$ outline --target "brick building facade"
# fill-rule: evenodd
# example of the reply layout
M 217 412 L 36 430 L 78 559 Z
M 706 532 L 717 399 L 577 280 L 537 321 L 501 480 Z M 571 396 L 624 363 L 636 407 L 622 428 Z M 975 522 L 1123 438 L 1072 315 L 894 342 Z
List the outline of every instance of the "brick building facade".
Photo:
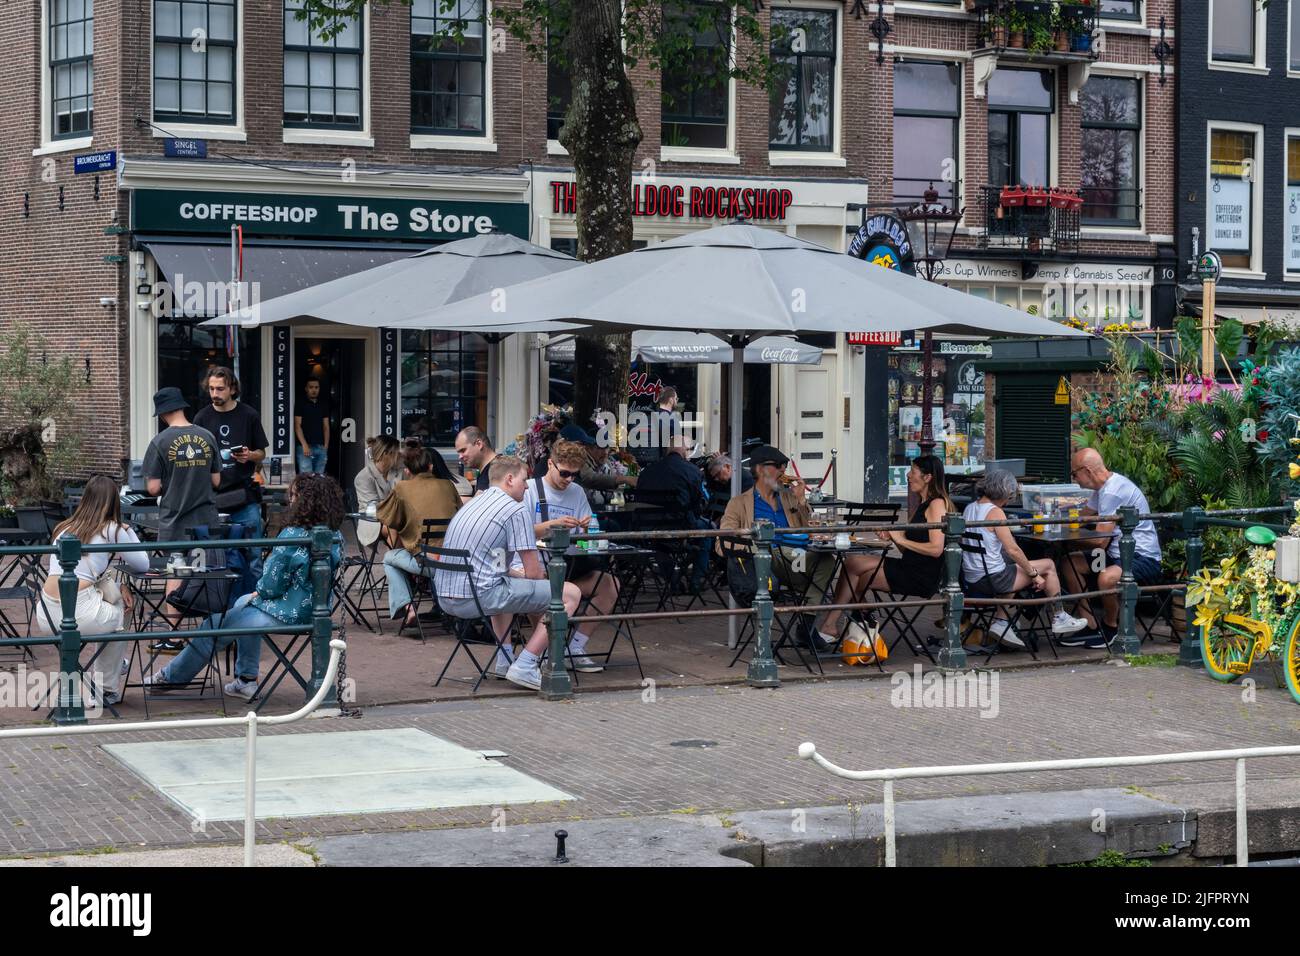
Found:
M 39 0 L 0 25 L 9 55 L 0 71 L 13 96 L 0 143 L 6 232 L 3 324 L 25 320 L 53 350 L 91 359 L 85 416 L 86 468 L 116 471 L 122 457 L 140 458 L 155 427 L 148 398 L 160 384 L 179 384 L 197 402 L 196 370 L 230 355 L 223 333 L 193 326 L 212 311 L 205 303 L 159 313 L 158 288 L 181 275 L 227 280 L 231 224 L 245 229 L 245 279 L 262 282 L 264 297 L 383 262 L 433 242 L 473 233 L 468 223 L 486 220 L 537 242 L 565 249 L 575 233 L 571 215 L 555 205 L 556 185 L 572 179 L 566 155 L 548 135 L 548 70 L 486 22 L 470 32 L 481 48 L 465 75 L 434 48 L 412 42 L 436 28 L 436 2 L 373 5 L 341 42 L 316 46 L 280 0 L 206 0 L 202 3 Z M 1172 44 L 1174 0 L 1107 0 L 1105 7 L 1133 7 L 1136 17 L 1102 14 L 1091 34 L 1098 54 L 1025 57 L 986 35 L 987 14 L 953 2 L 875 4 L 808 0 L 764 7 L 817 39 L 782 56 L 802 55 L 804 84 L 777 95 L 732 81 L 720 97 L 663 107 L 660 78 L 644 64 L 634 70 L 643 138 L 633 173 L 684 188 L 788 189 L 789 210 L 764 224 L 839 249 L 859 221 L 859 206 L 891 206 L 945 167 L 965 212 L 948 281 L 969 292 L 1045 312 L 1044 275 L 1056 270 L 1061 285 L 1083 284 L 1124 286 L 1137 316 L 1159 313 L 1156 266 L 1173 235 L 1173 68 L 1152 53 L 1163 17 Z M 458 425 L 485 421 L 501 442 L 508 441 L 561 377 L 531 335 L 489 346 L 472 336 L 301 326 L 242 330 L 238 345 L 246 399 L 261 409 L 277 455 L 292 451 L 284 407 L 306 374 L 324 374 L 361 435 L 387 430 L 423 436 L 444 449 Z M 1135 169 L 1103 170 L 1097 209 L 1128 188 L 1132 222 L 1085 225 L 1073 246 L 1027 245 L 1018 233 L 990 235 L 984 186 L 989 182 L 989 98 L 1009 68 L 1042 73 L 1048 91 L 1043 186 L 1078 187 L 1083 173 L 1082 107 L 1071 99 L 1097 77 L 1132 79 L 1141 119 L 1113 137 L 1138 158 Z M 885 418 L 898 433 L 898 411 L 864 386 L 880 356 L 839 339 L 826 341 L 822 367 L 750 372 L 746 429 L 789 448 L 805 473 L 817 473 L 834 448 L 850 485 L 886 457 L 865 438 L 864 421 Z M 895 110 L 899 75 L 912 82 L 918 64 L 952 64 L 958 90 L 950 117 L 954 136 L 951 156 L 933 155 Z M 665 381 L 687 385 L 714 447 L 722 444 L 724 373 L 704 367 L 665 369 Z M 650 243 L 724 220 L 654 215 L 636 219 L 637 240 Z M 338 217 L 341 206 L 397 209 L 404 222 L 391 231 Z M 450 234 L 412 228 L 405 217 L 416 209 L 454 211 L 461 229 Z M 111 153 L 111 170 L 74 172 L 75 157 Z M 202 15 L 207 49 L 187 52 L 192 18 Z M 801 410 L 825 409 L 824 430 L 804 431 Z M 185 158 L 186 141 L 201 141 L 207 156 Z M 460 0 L 460 15 L 474 21 L 481 8 Z M 936 93 L 914 82 L 903 98 Z M 285 225 L 295 207 L 310 221 Z

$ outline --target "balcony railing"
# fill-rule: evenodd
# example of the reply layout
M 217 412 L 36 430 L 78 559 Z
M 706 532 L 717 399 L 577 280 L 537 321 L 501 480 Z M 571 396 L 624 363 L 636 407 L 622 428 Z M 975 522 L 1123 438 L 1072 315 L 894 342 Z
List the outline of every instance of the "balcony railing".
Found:
M 1003 187 L 989 185 L 982 187 L 984 218 L 984 231 L 979 244 L 981 248 L 1003 249 L 1034 254 L 1077 253 L 1079 248 L 1081 202 L 1077 199 L 1067 205 L 1062 204 L 1062 196 L 1030 191 L 1029 195 L 1003 197 Z
M 1098 54 L 1093 45 L 1093 37 L 1097 24 L 1097 5 L 1039 0 L 967 0 L 967 7 L 977 14 L 979 24 L 977 45 L 979 49 L 1016 54 L 1020 50 L 1026 59 L 1039 59 L 1051 62 L 1066 62 L 1096 58 Z

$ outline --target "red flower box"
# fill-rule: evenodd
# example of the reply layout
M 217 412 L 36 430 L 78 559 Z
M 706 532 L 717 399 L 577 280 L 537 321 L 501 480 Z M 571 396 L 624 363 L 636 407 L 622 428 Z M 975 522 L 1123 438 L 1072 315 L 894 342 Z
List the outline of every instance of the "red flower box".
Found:
M 1000 195 L 1000 204 L 1004 207 L 1015 207 L 1024 206 L 1026 199 L 1026 195 L 1025 190 L 1018 186 L 1007 186 L 1002 188 Z
M 1030 188 L 1026 194 L 1026 205 L 1030 207 L 1040 208 L 1048 206 L 1049 201 L 1049 195 L 1048 191 L 1040 188 Z

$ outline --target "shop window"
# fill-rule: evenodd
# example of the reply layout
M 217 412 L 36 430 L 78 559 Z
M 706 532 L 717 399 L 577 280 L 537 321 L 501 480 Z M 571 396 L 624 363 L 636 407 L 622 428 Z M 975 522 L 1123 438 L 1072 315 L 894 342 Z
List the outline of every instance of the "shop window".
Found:
M 1209 240 L 1206 246 L 1221 254 L 1224 267 L 1250 268 L 1252 260 L 1252 242 L 1254 191 L 1255 134 L 1251 132 L 1223 130 L 1211 130 L 1209 201 Z
M 730 48 L 730 6 L 707 1 L 671 0 L 663 5 L 664 27 L 674 48 L 686 50 L 683 60 L 662 72 L 662 146 L 719 149 L 728 147 L 729 105 L 729 80 L 725 66 Z
M 808 10 L 773 8 L 772 13 L 771 57 L 780 77 L 770 94 L 770 148 L 788 150 L 831 151 L 834 144 L 836 13 L 830 10 Z
M 1289 45 L 1288 64 L 1290 72 L 1300 72 L 1300 9 L 1289 8 Z
M 1050 184 L 1050 130 L 1054 101 L 1052 85 L 1053 73 L 1032 70 L 996 69 L 988 83 L 988 156 L 990 183 L 995 186 L 1018 185 L 1044 186 Z
M 154 7 L 153 89 L 155 119 L 161 122 L 169 121 L 232 124 L 236 121 L 235 94 L 236 0 L 156 0 Z
M 401 384 L 401 436 L 419 438 L 428 446 L 451 447 L 459 430 L 469 425 L 487 427 L 488 345 L 481 336 L 469 332 L 402 331 Z
M 1082 110 L 1081 153 L 1081 182 L 1084 201 L 1081 218 L 1087 223 L 1138 225 L 1139 144 L 1142 118 L 1139 80 L 1095 75 L 1085 86 L 1079 99 Z
M 485 37 L 485 0 L 413 0 L 411 11 L 411 123 L 413 132 L 481 136 L 485 131 L 486 50 Z
M 1256 56 L 1255 52 L 1257 0 L 1211 0 L 1211 59 L 1218 61 L 1254 63 Z
M 954 195 L 958 164 L 958 142 L 961 104 L 960 69 L 956 64 L 932 62 L 899 62 L 894 67 L 894 201 L 900 203 L 920 201 L 931 182 L 939 192 L 941 202 L 955 208 L 957 204 Z
M 49 0 L 49 62 L 52 97 L 51 133 L 54 139 L 88 135 L 93 127 L 93 35 L 94 29 L 93 0 Z
M 1286 270 L 1291 273 L 1300 273 L 1300 137 L 1290 136 L 1287 142 L 1287 180 L 1286 215 L 1286 241 L 1285 246 Z
M 303 0 L 284 0 L 284 126 L 289 127 L 323 127 L 359 130 L 362 126 L 363 31 L 360 16 L 334 19 L 315 14 L 301 20 L 297 14 L 303 7 Z M 322 31 L 333 32 L 329 38 L 322 36 Z
M 227 344 L 227 327 L 208 327 L 197 324 L 203 317 L 171 320 L 163 319 L 158 322 L 157 370 L 159 387 L 178 387 L 191 406 L 191 414 L 211 402 L 200 384 L 200 378 L 208 367 L 216 365 L 236 367 L 240 385 L 240 401 L 263 412 L 260 393 L 261 375 L 261 329 L 241 329 L 238 333 L 238 361 L 230 353 Z

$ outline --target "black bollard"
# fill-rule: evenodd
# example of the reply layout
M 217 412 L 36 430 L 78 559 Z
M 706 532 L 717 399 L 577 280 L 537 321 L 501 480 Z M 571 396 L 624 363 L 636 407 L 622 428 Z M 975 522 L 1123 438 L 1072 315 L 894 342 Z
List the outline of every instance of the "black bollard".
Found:
M 566 831 L 561 829 L 554 832 L 557 842 L 555 863 L 568 863 L 565 848 L 565 842 L 568 835 Z

